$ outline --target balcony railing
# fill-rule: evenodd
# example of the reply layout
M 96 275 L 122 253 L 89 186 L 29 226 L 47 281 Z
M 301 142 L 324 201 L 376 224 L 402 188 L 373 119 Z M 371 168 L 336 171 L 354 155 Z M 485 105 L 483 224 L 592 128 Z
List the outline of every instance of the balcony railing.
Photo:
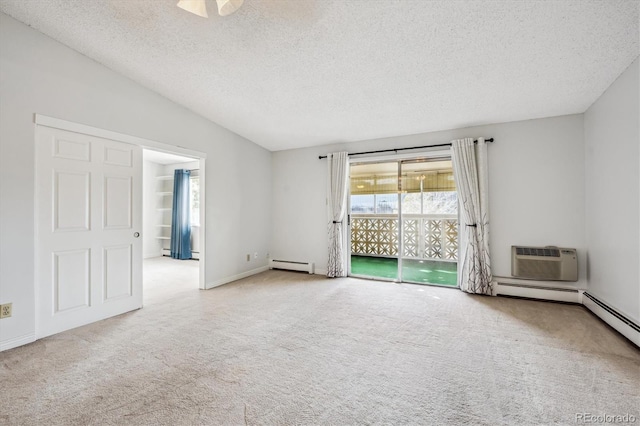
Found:
M 458 241 L 458 221 L 456 215 L 415 215 L 405 214 L 402 219 L 403 249 L 402 258 L 457 261 Z M 397 215 L 369 214 L 352 215 L 351 214 L 351 254 L 394 257 L 398 256 L 398 220 Z

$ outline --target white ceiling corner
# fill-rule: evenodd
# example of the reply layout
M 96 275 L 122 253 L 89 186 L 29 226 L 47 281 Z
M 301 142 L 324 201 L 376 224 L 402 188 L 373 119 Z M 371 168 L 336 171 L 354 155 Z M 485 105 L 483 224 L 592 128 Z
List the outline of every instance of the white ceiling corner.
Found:
M 360 0 L 246 0 L 239 11 L 223 19 L 215 13 L 215 1 L 207 0 L 209 19 L 200 18 L 175 7 L 176 0 L 30 0 L 0 0 L 0 10 L 145 86 L 268 149 L 275 150 L 418 133 L 477 125 L 584 112 L 639 54 L 639 0 L 484 1 Z

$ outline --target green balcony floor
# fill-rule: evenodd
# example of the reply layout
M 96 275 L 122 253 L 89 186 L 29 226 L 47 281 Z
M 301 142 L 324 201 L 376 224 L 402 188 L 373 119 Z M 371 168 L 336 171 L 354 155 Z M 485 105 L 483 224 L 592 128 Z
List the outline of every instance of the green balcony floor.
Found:
M 453 287 L 457 286 L 457 264 L 454 262 L 446 262 L 426 260 L 403 259 L 403 281 L 427 284 L 434 284 Z M 375 277 L 387 279 L 397 279 L 398 260 L 392 258 L 374 257 L 351 255 L 351 273 L 354 275 L 359 275 Z

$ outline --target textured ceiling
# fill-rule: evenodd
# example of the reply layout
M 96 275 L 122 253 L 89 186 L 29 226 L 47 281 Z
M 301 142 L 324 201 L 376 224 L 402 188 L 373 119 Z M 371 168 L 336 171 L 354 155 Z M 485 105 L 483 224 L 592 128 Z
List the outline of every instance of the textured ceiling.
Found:
M 239 11 L 223 19 L 215 13 L 215 0 L 207 0 L 210 17 L 206 20 L 175 7 L 177 0 L 0 0 L 0 10 L 162 95 L 271 150 L 418 133 L 492 123 L 584 112 L 639 54 L 639 1 L 437 1 L 415 0 L 246 0 Z

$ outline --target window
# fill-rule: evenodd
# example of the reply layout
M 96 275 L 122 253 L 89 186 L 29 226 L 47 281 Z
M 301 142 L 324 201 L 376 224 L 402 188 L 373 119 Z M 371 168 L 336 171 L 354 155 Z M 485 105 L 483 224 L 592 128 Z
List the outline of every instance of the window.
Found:
M 376 214 L 398 214 L 398 199 L 397 194 L 375 194 L 376 204 Z
M 403 214 L 423 214 L 422 205 L 422 193 L 406 193 L 402 195 L 402 209 Z
M 401 193 L 402 210 L 403 214 L 421 215 L 457 215 L 457 195 L 451 160 L 440 159 L 435 161 L 411 160 L 403 161 L 400 165 L 395 161 L 375 163 L 352 164 L 350 170 L 351 214 L 398 215 L 398 191 Z
M 457 191 L 441 191 L 439 192 L 427 192 L 423 193 L 423 208 L 424 214 L 458 214 L 458 208 Z
M 402 195 L 403 214 L 457 214 L 457 191 L 440 191 L 438 192 L 410 193 Z
M 351 211 L 354 213 L 373 214 L 375 211 L 375 197 L 372 193 L 368 195 L 351 195 Z
M 398 205 L 397 194 L 367 194 L 365 195 L 351 195 L 351 212 L 357 214 L 398 214 Z

